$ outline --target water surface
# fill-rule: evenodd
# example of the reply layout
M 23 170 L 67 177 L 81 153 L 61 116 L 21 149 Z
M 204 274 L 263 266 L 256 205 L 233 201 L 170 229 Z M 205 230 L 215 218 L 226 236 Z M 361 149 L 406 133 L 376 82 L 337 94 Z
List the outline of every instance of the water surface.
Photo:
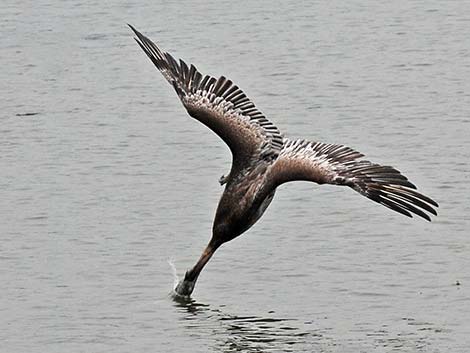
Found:
M 5 352 L 386 352 L 466 352 L 470 344 L 469 246 L 470 74 L 470 11 L 461 1 L 290 2 L 274 5 L 269 1 L 165 2 L 118 1 L 36 2 L 28 10 L 20 3 L 7 0 L 0 13 L 0 95 L 2 103 L 0 138 L 0 281 L 0 347 Z M 202 274 L 191 302 L 176 302 L 168 295 L 174 283 L 168 258 L 175 263 L 179 276 L 196 261 L 210 236 L 212 218 L 222 190 L 217 179 L 230 169 L 230 153 L 214 134 L 187 116 L 173 92 L 134 42 L 126 23 L 130 22 L 169 51 L 213 75 L 225 74 L 241 86 L 263 111 L 286 135 L 349 145 L 376 162 L 394 165 L 440 204 L 439 215 L 433 223 L 403 217 L 377 205 L 348 189 L 302 183 L 281 186 L 266 214 L 253 229 L 219 250 Z

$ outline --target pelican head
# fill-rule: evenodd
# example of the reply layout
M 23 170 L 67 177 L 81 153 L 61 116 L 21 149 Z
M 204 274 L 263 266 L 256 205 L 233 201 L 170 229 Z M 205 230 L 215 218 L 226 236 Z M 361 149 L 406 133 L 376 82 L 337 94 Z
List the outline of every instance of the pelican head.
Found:
M 177 285 L 174 290 L 179 296 L 188 297 L 190 296 L 194 289 L 197 278 L 190 279 L 190 275 L 188 274 L 189 270 L 185 275 L 184 279 L 180 281 Z

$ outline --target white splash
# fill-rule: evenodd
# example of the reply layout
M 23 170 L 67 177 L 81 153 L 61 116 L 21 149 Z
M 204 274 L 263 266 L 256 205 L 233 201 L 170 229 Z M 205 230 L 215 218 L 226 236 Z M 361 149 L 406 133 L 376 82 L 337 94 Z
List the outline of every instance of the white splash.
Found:
M 167 261 L 171 268 L 174 279 L 174 286 L 172 287 L 176 288 L 177 284 L 179 283 L 179 279 L 177 273 L 177 271 L 172 259 L 170 257 Z

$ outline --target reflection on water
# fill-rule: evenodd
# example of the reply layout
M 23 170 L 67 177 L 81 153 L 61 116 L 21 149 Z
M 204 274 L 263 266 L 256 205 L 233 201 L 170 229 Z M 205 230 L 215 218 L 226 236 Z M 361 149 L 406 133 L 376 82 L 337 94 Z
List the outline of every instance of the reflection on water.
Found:
M 336 352 L 384 349 L 403 352 L 428 352 L 439 334 L 449 333 L 430 322 L 421 322 L 409 317 L 401 318 L 395 327 L 389 327 L 386 323 L 379 327 L 373 327 L 359 323 L 342 337 L 336 337 L 328 323 L 319 318 L 317 322 L 302 322 L 295 319 L 273 317 L 274 312 L 269 312 L 267 316 L 242 316 L 231 314 L 207 304 L 200 303 L 191 298 L 173 296 L 174 305 L 181 315 L 180 319 L 183 323 L 184 329 L 188 330 L 188 334 L 194 337 L 207 337 L 208 334 L 212 336 L 214 345 L 213 350 L 219 352 Z M 342 326 L 337 321 L 335 326 Z
M 193 335 L 202 330 L 211 330 L 216 345 L 215 350 L 225 352 L 290 352 L 299 351 L 303 347 L 315 345 L 316 340 L 320 346 L 321 341 L 325 339 L 324 334 L 299 328 L 300 324 L 297 320 L 268 316 L 264 317 L 252 316 L 240 316 L 227 313 L 220 309 L 213 308 L 209 305 L 200 303 L 190 298 L 185 298 L 174 296 L 173 299 L 176 307 L 182 315 L 181 319 L 184 323 L 184 327 L 190 330 Z

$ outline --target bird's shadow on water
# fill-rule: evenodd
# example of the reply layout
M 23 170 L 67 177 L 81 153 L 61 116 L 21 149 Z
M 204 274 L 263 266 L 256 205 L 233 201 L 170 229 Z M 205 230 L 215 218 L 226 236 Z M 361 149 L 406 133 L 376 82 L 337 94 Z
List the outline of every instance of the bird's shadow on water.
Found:
M 201 335 L 201 337 L 211 337 L 214 343 L 214 351 L 223 352 L 290 352 L 303 351 L 300 347 L 305 348 L 307 344 L 311 347 L 315 345 L 311 342 L 316 340 L 320 341 L 324 339 L 321 333 L 304 330 L 298 327 L 301 324 L 294 319 L 276 318 L 269 313 L 266 317 L 252 316 L 240 316 L 229 314 L 220 309 L 214 308 L 207 304 L 200 303 L 192 299 L 173 296 L 174 305 L 182 315 L 181 319 L 185 328 L 191 330 L 192 335 Z

